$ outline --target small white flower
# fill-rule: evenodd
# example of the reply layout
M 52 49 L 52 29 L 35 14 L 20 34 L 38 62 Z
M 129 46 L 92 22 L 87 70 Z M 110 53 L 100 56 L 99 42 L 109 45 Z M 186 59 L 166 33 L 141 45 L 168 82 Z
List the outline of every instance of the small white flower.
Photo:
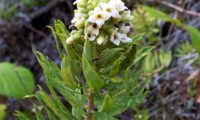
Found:
M 119 30 L 117 29 L 112 33 L 111 38 L 112 39 L 110 39 L 112 43 L 113 43 L 118 46 L 120 45 L 120 42 L 122 37 L 121 33 L 117 32 Z
M 71 22 L 73 24 L 77 22 L 81 19 L 83 19 L 85 15 L 79 12 L 75 13 L 74 17 Z
M 119 30 L 117 29 L 112 33 L 111 38 L 111 43 L 112 41 L 115 45 L 119 46 L 120 44 L 120 42 L 127 43 L 129 43 L 133 40 L 126 35 L 128 34 L 123 34 L 117 31 Z
M 128 23 L 124 23 L 126 24 L 123 24 L 121 28 L 122 32 L 126 34 L 130 32 L 131 30 L 131 25 Z
M 101 35 L 97 38 L 97 42 L 100 46 L 104 41 L 104 36 L 102 36 Z
M 85 32 L 84 30 L 85 38 L 87 38 L 91 41 L 95 40 L 96 39 L 96 35 L 97 37 L 99 33 L 99 29 L 96 23 L 94 23 L 90 25 L 85 29 Z
M 129 43 L 133 40 L 126 35 L 128 34 L 121 34 L 121 40 L 120 38 L 121 42 L 125 43 Z
M 87 27 L 87 31 L 88 30 L 92 32 L 97 36 L 98 36 L 99 32 L 99 28 L 97 24 L 95 23 L 92 24 Z
M 91 41 L 94 41 L 96 39 L 96 35 L 90 31 L 86 30 L 85 29 L 84 34 L 85 34 L 84 39 L 88 39 L 87 38 Z
M 115 9 L 115 4 L 107 3 L 101 3 L 100 5 L 104 12 L 108 14 L 109 18 L 112 16 L 114 18 L 121 18 L 121 17 L 118 10 Z
M 114 8 L 120 12 L 126 10 L 124 9 L 128 9 L 127 8 L 124 3 L 120 0 L 113 0 L 108 3 L 111 4 L 116 7 Z
M 72 44 L 72 43 L 74 40 L 72 36 L 71 35 L 68 39 L 67 37 L 66 43 L 68 44 Z
M 96 23 L 97 24 L 99 28 L 103 26 L 102 25 L 106 22 L 105 21 L 109 19 L 109 15 L 104 11 L 103 11 L 102 11 L 99 7 L 95 8 L 92 15 L 91 14 L 88 20 L 89 21 L 92 23 Z

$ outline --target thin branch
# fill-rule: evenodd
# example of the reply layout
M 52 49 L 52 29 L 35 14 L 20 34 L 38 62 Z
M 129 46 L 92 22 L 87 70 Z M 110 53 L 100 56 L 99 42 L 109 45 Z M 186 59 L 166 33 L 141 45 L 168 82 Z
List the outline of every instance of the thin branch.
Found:
M 171 8 L 177 10 L 175 11 L 179 11 L 179 12 L 187 14 L 193 16 L 200 17 L 200 13 L 199 13 L 189 10 L 184 9 L 178 6 L 171 3 L 165 2 L 167 1 L 159 0 L 146 0 L 149 2 L 156 2 Z
M 25 27 L 36 33 L 42 37 L 48 39 L 48 36 L 44 33 L 38 30 L 31 25 L 27 24 L 24 24 Z
M 63 2 L 60 0 L 54 0 L 56 1 L 48 2 L 50 3 L 46 6 L 41 8 L 29 15 L 29 17 L 31 20 L 39 16 L 49 12 L 50 11 L 55 7 L 59 4 L 57 3 Z

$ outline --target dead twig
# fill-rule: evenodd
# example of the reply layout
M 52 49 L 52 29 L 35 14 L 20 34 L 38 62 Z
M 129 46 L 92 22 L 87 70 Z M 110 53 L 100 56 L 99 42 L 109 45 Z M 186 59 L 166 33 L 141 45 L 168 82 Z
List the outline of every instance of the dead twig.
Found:
M 200 17 L 200 13 L 195 12 L 190 10 L 187 10 L 183 8 L 178 6 L 171 3 L 165 2 L 167 1 L 159 0 L 146 0 L 149 2 L 156 2 L 171 8 L 182 13 L 184 13 L 192 16 L 199 17 Z
M 61 3 L 61 0 L 57 0 L 50 2 L 47 6 L 43 7 L 40 9 L 29 15 L 29 17 L 31 20 L 37 17 L 42 15 L 43 14 L 47 13 L 53 9 L 53 8 L 57 6 L 60 1 Z

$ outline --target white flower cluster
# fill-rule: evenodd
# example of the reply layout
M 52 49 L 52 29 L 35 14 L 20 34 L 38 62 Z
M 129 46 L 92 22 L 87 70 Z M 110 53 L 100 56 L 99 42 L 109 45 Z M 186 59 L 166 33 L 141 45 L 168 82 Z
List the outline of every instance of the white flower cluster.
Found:
M 97 40 L 98 45 L 105 43 L 103 42 L 106 42 L 105 38 L 107 38 L 104 36 L 108 36 L 108 39 L 113 43 L 118 46 L 119 46 L 121 42 L 126 43 L 128 43 L 132 41 L 128 36 L 128 34 L 131 30 L 132 26 L 130 22 L 125 18 L 131 18 L 132 20 L 132 16 L 130 15 L 130 11 L 126 10 L 128 9 L 125 5 L 121 0 L 110 0 L 110 1 L 106 3 L 104 2 L 100 3 L 91 11 L 89 11 L 89 16 L 85 14 L 80 12 L 76 12 L 72 22 L 77 29 L 81 29 L 82 28 L 84 32 L 84 39 L 88 39 L 91 41 Z M 68 45 L 72 42 L 72 38 L 68 38 L 67 41 Z M 76 3 L 80 2 L 82 0 L 77 0 Z M 110 27 L 104 27 L 106 26 L 112 26 Z

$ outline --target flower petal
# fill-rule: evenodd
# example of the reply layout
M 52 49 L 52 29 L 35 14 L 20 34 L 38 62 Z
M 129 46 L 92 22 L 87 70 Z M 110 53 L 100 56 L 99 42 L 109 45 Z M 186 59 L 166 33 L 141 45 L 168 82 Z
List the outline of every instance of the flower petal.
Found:
M 104 20 L 100 19 L 96 21 L 97 26 L 100 28 L 102 27 L 102 25 L 106 22 Z
M 125 43 L 129 43 L 133 40 L 126 35 L 127 34 L 122 34 L 121 42 Z
M 113 10 L 111 14 L 113 16 L 111 17 L 117 18 L 121 18 L 121 17 L 118 11 L 117 10 Z
M 116 39 L 112 39 L 114 40 L 111 40 L 111 42 L 118 46 L 120 45 L 120 40 Z
M 94 23 L 95 23 L 96 20 L 94 15 L 91 15 L 88 20 L 89 22 Z
M 97 38 L 96 37 L 95 35 L 91 35 L 88 39 L 91 41 L 93 41 Z
M 73 40 L 74 39 L 70 36 L 71 37 L 67 38 L 66 43 L 68 44 L 72 44 Z

